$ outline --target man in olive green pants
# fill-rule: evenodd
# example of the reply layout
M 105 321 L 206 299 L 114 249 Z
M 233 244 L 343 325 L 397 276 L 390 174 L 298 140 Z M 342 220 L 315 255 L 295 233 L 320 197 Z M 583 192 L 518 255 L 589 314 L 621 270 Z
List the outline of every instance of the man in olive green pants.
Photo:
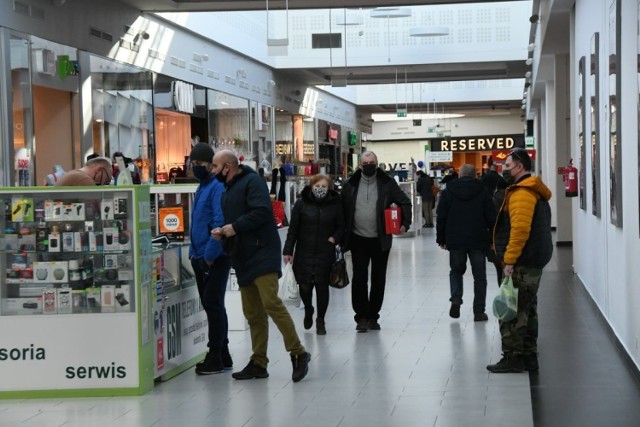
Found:
M 240 165 L 235 154 L 229 150 L 222 150 L 215 154 L 212 165 L 216 178 L 225 184 L 226 191 L 222 198 L 225 225 L 211 230 L 212 236 L 217 240 L 223 239 L 223 247 L 230 256 L 232 266 L 235 270 L 240 289 L 244 314 L 249 323 L 253 353 L 248 364 L 243 370 L 232 374 L 233 378 L 240 380 L 268 377 L 267 367 L 269 360 L 267 356 L 269 326 L 267 317 L 271 317 L 283 336 L 285 347 L 290 354 L 293 367 L 292 380 L 297 383 L 306 376 L 311 356 L 301 344 L 289 313 L 278 296 L 278 279 L 281 274 L 281 245 L 273 214 L 270 197 L 263 180 L 254 170 L 245 165 Z

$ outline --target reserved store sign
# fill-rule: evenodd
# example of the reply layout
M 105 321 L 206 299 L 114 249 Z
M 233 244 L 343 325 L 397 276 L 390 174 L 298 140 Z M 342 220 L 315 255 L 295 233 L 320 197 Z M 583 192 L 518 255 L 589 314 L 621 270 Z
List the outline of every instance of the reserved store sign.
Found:
M 139 385 L 137 325 L 136 317 L 138 313 L 120 313 L 113 315 L 100 314 L 67 315 L 37 316 L 4 317 L 0 318 L 0 328 L 11 333 L 4 333 L 0 348 L 0 391 L 44 390 L 61 389 L 133 388 Z
M 431 152 L 438 152 L 443 151 L 460 152 L 494 151 L 499 150 L 510 150 L 516 147 L 525 147 L 524 135 L 520 134 L 511 134 L 509 135 L 467 136 L 460 136 L 444 138 L 431 141 Z

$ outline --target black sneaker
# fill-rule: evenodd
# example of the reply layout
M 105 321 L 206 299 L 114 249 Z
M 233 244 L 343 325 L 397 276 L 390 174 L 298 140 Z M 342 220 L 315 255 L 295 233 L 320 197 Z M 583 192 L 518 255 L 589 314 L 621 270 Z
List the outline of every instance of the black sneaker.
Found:
M 292 377 L 293 382 L 298 382 L 302 380 L 307 374 L 309 361 L 311 360 L 311 353 L 305 352 L 299 355 L 291 355 L 291 359 L 293 368 Z
M 488 317 L 486 313 L 475 313 L 474 316 L 474 320 L 475 322 L 482 321 L 488 321 Z
M 224 366 L 220 357 L 211 352 L 208 352 L 203 361 L 197 364 L 195 370 L 196 374 L 201 375 L 208 375 L 220 373 L 224 371 Z
M 260 379 L 269 377 L 267 369 L 258 365 L 252 360 L 250 360 L 246 367 L 242 370 L 234 373 L 233 372 L 232 377 L 237 380 Z
M 368 323 L 368 329 L 371 330 L 381 330 L 381 327 L 379 323 L 374 319 L 370 319 Z
M 326 335 L 326 330 L 325 323 L 324 319 L 318 319 L 320 318 L 316 319 L 316 329 L 317 335 Z
M 459 318 L 460 316 L 460 304 L 454 303 L 452 303 L 451 306 L 449 313 L 450 317 L 453 318 Z
M 538 357 L 536 353 L 529 353 L 531 354 L 524 355 L 523 359 L 525 368 L 526 371 L 531 372 L 535 372 L 539 371 L 539 368 Z
M 367 332 L 368 330 L 369 324 L 368 320 L 364 319 L 362 319 L 357 322 L 356 330 L 359 332 Z
M 306 308 L 305 306 L 305 315 L 303 323 L 304 329 L 309 330 L 313 325 L 313 320 L 314 308 L 312 307 Z
M 497 363 L 486 367 L 490 372 L 495 373 L 519 373 L 525 371 L 525 366 L 524 361 L 522 356 L 517 355 L 503 354 L 502 359 Z
M 223 365 L 225 370 L 232 369 L 233 367 L 233 361 L 229 351 L 228 345 L 224 345 L 223 347 L 221 356 Z

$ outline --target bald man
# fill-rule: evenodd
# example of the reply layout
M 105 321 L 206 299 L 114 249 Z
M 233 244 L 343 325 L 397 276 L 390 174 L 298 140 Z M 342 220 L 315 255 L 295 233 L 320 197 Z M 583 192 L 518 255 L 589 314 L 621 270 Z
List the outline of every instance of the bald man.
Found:
M 110 159 L 103 157 L 97 157 L 87 161 L 84 167 L 66 172 L 60 179 L 56 181 L 55 186 L 82 186 L 107 185 L 111 182 L 113 174 L 112 164 Z
M 245 165 L 240 165 L 236 154 L 229 150 L 222 150 L 215 154 L 212 164 L 212 171 L 218 180 L 224 183 L 226 189 L 222 202 L 225 225 L 213 229 L 211 233 L 215 239 L 222 240 L 225 250 L 230 254 L 232 266 L 235 270 L 240 288 L 243 311 L 249 323 L 253 353 L 247 366 L 242 370 L 232 374 L 234 379 L 243 380 L 269 377 L 267 366 L 269 361 L 267 354 L 269 325 L 267 316 L 271 317 L 283 336 L 285 347 L 290 354 L 293 367 L 292 380 L 297 383 L 306 376 L 311 357 L 299 340 L 294 323 L 288 311 L 278 296 L 278 279 L 281 275 L 281 244 L 274 218 L 268 189 L 263 179 L 252 169 Z

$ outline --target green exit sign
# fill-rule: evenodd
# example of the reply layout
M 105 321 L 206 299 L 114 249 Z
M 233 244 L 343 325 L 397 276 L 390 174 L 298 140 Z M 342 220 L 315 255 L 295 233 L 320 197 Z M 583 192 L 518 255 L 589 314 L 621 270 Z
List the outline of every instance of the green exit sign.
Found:
M 414 119 L 413 122 L 413 126 L 421 126 L 422 124 L 422 120 L 420 119 Z
M 397 117 L 407 117 L 407 110 L 405 109 L 398 109 L 397 112 Z

